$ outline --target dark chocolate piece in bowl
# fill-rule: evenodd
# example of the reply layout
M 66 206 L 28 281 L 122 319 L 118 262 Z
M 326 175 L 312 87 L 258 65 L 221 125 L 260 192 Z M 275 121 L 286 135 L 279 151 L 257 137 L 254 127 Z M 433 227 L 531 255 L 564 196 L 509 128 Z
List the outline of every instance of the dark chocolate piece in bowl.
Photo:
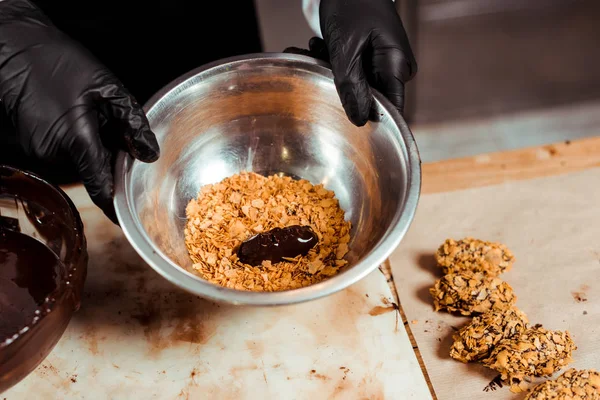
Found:
M 292 259 L 298 256 L 304 256 L 317 244 L 318 238 L 314 231 L 308 226 L 301 226 L 296 225 L 283 228 L 274 228 L 266 232 L 260 233 L 248 239 L 241 244 L 237 253 L 241 262 L 247 264 L 254 266 L 260 265 L 264 261 L 270 261 L 273 263 L 277 263 L 285 259 Z

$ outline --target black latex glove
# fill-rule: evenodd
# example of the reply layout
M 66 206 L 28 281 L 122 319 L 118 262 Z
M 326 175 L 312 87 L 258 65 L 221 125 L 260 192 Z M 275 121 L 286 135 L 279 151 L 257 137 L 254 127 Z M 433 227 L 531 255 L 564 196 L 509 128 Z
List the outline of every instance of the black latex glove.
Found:
M 77 171 L 91 198 L 113 222 L 117 221 L 113 206 L 113 160 L 117 150 L 122 149 L 141 161 L 152 162 L 159 157 L 159 147 L 142 108 L 113 74 L 97 61 L 86 49 L 57 29 L 33 3 L 27 0 L 0 0 L 0 97 L 8 115 L 15 126 L 19 142 L 26 154 L 50 163 L 61 163 L 66 159 Z
M 312 38 L 309 51 L 299 51 L 293 48 L 285 50 L 289 52 L 308 54 L 321 59 L 329 58 L 340 98 L 349 119 L 358 126 L 364 125 L 369 117 L 373 99 L 370 89 L 370 85 L 388 98 L 402 114 L 404 107 L 404 84 L 414 77 L 417 71 L 417 65 L 402 23 L 392 0 L 320 0 L 320 25 L 324 41 L 318 38 Z

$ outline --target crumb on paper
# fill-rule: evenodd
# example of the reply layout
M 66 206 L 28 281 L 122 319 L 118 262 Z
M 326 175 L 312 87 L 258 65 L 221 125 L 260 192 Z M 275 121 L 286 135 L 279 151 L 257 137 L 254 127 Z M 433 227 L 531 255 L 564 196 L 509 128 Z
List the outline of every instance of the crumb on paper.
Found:
M 572 292 L 572 295 L 576 302 L 585 302 L 588 300 L 586 294 L 583 292 Z
M 501 340 L 510 338 L 524 331 L 527 327 L 528 319 L 524 313 L 513 306 L 505 310 L 499 310 L 493 309 L 479 316 L 474 317 L 471 323 L 459 330 L 453 337 L 454 342 L 450 350 L 450 356 L 454 359 L 466 363 L 480 360 L 488 356 L 493 347 L 498 344 Z
M 419 321 L 417 320 L 412 320 L 411 322 L 413 325 L 418 324 Z
M 434 287 L 429 290 L 434 300 L 435 311 L 444 310 L 453 313 L 459 313 L 466 316 L 481 314 L 493 309 L 497 309 L 502 310 L 511 307 L 517 300 L 512 288 L 509 284 L 497 277 L 490 277 L 478 272 L 465 272 L 458 274 L 448 274 L 436 281 Z
M 229 177 L 218 183 L 202 187 L 197 198 L 190 201 L 186 209 L 187 222 L 184 233 L 186 246 L 193 263 L 193 272 L 212 283 L 228 288 L 252 291 L 280 291 L 308 286 L 326 279 L 338 273 L 348 263 L 345 259 L 349 249 L 351 223 L 345 220 L 345 215 L 332 191 L 326 189 L 321 185 L 313 185 L 309 182 L 276 175 L 265 177 L 249 171 Z M 242 242 L 258 233 L 293 225 L 308 225 L 317 234 L 319 242 L 308 254 L 274 264 L 267 261 L 256 267 L 240 263 L 235 252 Z
M 559 371 L 572 362 L 572 352 L 577 349 L 568 331 L 558 331 L 548 330 L 539 325 L 536 325 L 511 338 L 502 340 L 491 352 L 489 357 L 483 360 L 484 365 L 500 373 L 503 381 L 507 381 L 511 386 L 511 392 L 523 392 L 523 385 L 526 380 L 532 377 L 547 377 Z
M 579 290 L 573 291 L 571 293 L 576 302 L 584 302 L 588 301 L 587 294 L 586 292 L 588 291 L 589 287 L 588 285 L 584 284 L 582 285 L 581 285 Z
M 579 290 L 575 290 L 571 292 L 572 295 L 574 299 L 578 302 L 584 302 L 588 301 L 587 294 L 586 292 L 589 290 L 589 286 L 585 284 L 584 284 L 582 285 L 581 285 Z
M 497 276 L 511 269 L 515 259 L 514 255 L 504 244 L 489 242 L 468 237 L 457 241 L 452 239 L 447 239 L 438 249 L 435 255 L 438 266 L 442 268 L 444 274 L 453 273 L 459 273 L 467 271 L 480 272 L 490 276 Z
M 579 370 L 571 368 L 565 372 L 555 380 L 549 380 L 534 387 L 531 392 L 527 394 L 525 400 L 600 400 L 600 374 L 593 369 L 589 370 Z
M 483 391 L 486 392 L 494 391 L 503 387 L 504 385 L 502 381 L 502 375 L 498 375 L 492 379 L 486 387 L 484 387 Z

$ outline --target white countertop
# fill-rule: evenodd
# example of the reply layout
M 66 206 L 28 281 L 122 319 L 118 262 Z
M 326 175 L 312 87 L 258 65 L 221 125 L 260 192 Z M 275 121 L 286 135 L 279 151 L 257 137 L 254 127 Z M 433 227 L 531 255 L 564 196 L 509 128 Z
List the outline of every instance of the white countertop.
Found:
M 211 398 L 260 399 L 431 399 L 430 393 L 399 314 L 392 303 L 393 297 L 383 274 L 377 270 L 354 286 L 329 297 L 294 306 L 265 308 L 218 305 L 181 291 L 162 278 L 140 259 L 117 227 L 113 226 L 91 203 L 83 188 L 68 189 L 84 220 L 90 258 L 87 279 L 81 309 L 75 314 L 65 334 L 45 361 L 23 381 L 1 396 L 7 400 L 44 398 L 125 399 L 141 398 L 184 399 Z

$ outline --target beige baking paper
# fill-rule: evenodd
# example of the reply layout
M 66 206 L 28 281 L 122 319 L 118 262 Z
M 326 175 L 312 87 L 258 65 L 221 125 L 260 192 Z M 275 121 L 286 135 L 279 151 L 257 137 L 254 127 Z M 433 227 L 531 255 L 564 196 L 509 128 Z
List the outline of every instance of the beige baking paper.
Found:
M 512 394 L 507 387 L 487 392 L 483 390 L 497 374 L 477 364 L 463 364 L 450 358 L 448 354 L 453 332 L 469 320 L 434 311 L 428 290 L 441 275 L 432 256 L 444 239 L 471 236 L 484 240 L 504 242 L 517 257 L 513 269 L 502 276 L 514 289 L 518 297 L 517 304 L 528 316 L 531 323 L 542 323 L 547 329 L 570 330 L 579 349 L 574 352 L 574 367 L 600 369 L 600 168 L 579 173 L 468 190 L 422 196 L 416 218 L 405 239 L 390 259 L 402 306 L 407 316 L 437 396 L 440 400 L 465 399 L 520 399 L 525 396 Z

